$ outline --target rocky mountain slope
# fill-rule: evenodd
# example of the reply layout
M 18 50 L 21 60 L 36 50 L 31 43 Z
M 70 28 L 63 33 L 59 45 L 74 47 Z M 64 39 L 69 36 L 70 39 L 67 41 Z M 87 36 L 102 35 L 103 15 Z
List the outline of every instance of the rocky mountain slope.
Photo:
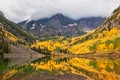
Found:
M 30 32 L 31 32 L 36 35 L 43 36 L 41 37 L 46 36 L 64 36 L 69 37 L 78 36 L 86 33 L 87 32 L 88 32 L 97 27 L 106 19 L 101 17 L 96 17 L 84 18 L 76 20 L 72 19 L 61 14 L 57 14 L 49 18 L 45 18 L 37 20 L 30 21 L 28 20 L 18 23 L 21 26 Z
M 22 39 L 27 42 L 31 42 L 35 40 L 34 39 L 33 35 L 29 33 L 22 28 L 16 24 L 14 22 L 10 21 L 4 17 L 0 15 L 0 22 L 3 26 L 3 29 L 9 32 L 20 39 Z M 3 13 L 2 14 L 3 16 Z
M 35 57 L 41 57 L 39 56 L 43 57 L 44 56 L 36 52 L 29 49 L 28 48 L 28 47 L 35 39 L 32 34 L 29 33 L 22 28 L 18 26 L 18 25 L 13 22 L 10 21 L 4 17 L 0 15 L 0 60 L 3 56 L 8 58 L 8 57 L 12 58 L 10 57 L 22 57 L 26 58 Z
M 119 53 L 120 51 L 120 5 L 118 8 L 113 11 L 112 15 L 105 20 L 102 25 L 101 25 L 97 28 L 86 34 L 85 35 L 72 38 L 59 38 L 59 40 L 52 40 L 44 41 L 40 42 L 38 41 L 31 46 L 31 48 L 37 48 L 37 50 L 39 45 L 39 49 L 44 49 L 42 50 L 47 49 L 49 51 L 55 52 L 56 54 L 56 51 L 62 53 L 73 54 L 77 54 L 94 53 L 111 53 L 115 52 Z
M 3 16 L 4 18 L 4 15 L 2 11 L 0 11 L 0 16 Z

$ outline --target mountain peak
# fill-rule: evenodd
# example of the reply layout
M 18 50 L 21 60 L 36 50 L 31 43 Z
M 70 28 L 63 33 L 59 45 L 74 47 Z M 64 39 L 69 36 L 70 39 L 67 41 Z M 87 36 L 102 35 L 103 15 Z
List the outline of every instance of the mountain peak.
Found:
M 2 11 L 0 11 L 0 16 L 4 17 L 4 15 Z
M 64 17 L 64 15 L 59 13 L 58 13 L 53 16 L 60 17 Z
M 41 36 L 54 36 L 59 35 L 70 37 L 77 36 L 85 33 L 89 30 L 93 29 L 100 25 L 105 19 L 105 18 L 98 17 L 94 18 L 85 18 L 77 20 L 72 19 L 62 14 L 58 13 L 56 14 L 51 17 L 46 19 L 47 18 L 39 19 L 34 21 L 28 22 L 26 25 L 26 22 L 22 22 L 18 24 L 21 25 L 23 27 L 25 27 L 25 29 L 31 32 L 36 35 Z M 36 24 L 34 28 L 33 29 L 33 24 Z M 41 31 L 42 28 L 42 33 Z
M 120 27 L 120 6 L 114 10 L 112 14 L 112 16 L 111 16 L 107 19 L 103 25 L 105 25 L 107 28 L 109 30 L 114 27 Z
M 68 18 L 68 17 L 63 15 L 63 14 L 58 13 L 54 15 L 50 18 L 53 19 L 51 18 L 63 19 L 64 18 Z
M 109 31 L 113 28 L 116 27 L 120 28 L 120 6 L 114 10 L 111 16 L 107 18 L 101 26 L 95 31 L 100 32 L 101 32 L 105 30 Z
M 120 11 L 120 4 L 119 7 L 114 10 L 113 13 L 114 14 L 115 13 L 119 13 Z

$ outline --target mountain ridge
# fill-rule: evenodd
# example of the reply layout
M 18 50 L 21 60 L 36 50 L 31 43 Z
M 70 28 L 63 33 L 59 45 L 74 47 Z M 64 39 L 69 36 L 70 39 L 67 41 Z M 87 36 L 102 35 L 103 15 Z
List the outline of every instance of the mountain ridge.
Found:
M 15 57 L 13 58 L 17 57 L 15 58 L 21 57 L 28 58 L 32 57 L 30 58 L 34 57 L 35 58 L 41 57 L 44 57 L 44 55 L 40 54 L 39 53 L 34 51 L 29 48 L 29 47 L 36 39 L 37 38 L 33 37 L 33 35 L 29 33 L 22 28 L 18 26 L 18 25 L 13 22 L 9 20 L 3 16 L 0 15 L 0 59 L 7 58 L 11 58 Z
M 27 20 L 29 21 L 24 21 L 20 23 L 17 23 L 21 26 L 30 32 L 32 32 L 34 34 L 42 37 L 47 36 L 61 36 L 72 37 L 81 35 L 86 33 L 100 25 L 100 24 L 106 19 L 102 17 L 98 17 L 84 18 L 76 20 L 70 18 L 61 14 L 56 14 L 49 18 L 45 18 L 31 21 Z M 40 30 L 42 29 L 43 31 Z M 34 25 L 35 23 L 35 27 Z
M 100 26 L 88 33 L 82 36 L 75 37 L 71 38 L 61 38 L 60 36 L 59 40 L 54 40 L 42 41 L 38 41 L 34 43 L 34 44 L 30 47 L 35 49 L 36 48 L 39 50 L 37 47 L 39 46 L 40 50 L 42 48 L 44 51 L 44 48 L 48 50 L 48 51 L 52 51 L 54 55 L 55 54 L 56 56 L 56 51 L 61 53 L 72 54 L 81 54 L 94 53 L 92 54 L 96 53 L 100 53 L 98 54 L 102 53 L 107 54 L 116 53 L 118 52 L 119 54 L 120 48 L 120 6 L 111 14 L 112 15 L 108 17 Z
M 34 38 L 32 34 L 28 32 L 18 25 L 11 21 L 0 15 L 0 22 L 3 26 L 4 30 L 5 30 L 18 37 L 19 38 L 20 38 L 26 41 L 30 42 L 34 41 Z

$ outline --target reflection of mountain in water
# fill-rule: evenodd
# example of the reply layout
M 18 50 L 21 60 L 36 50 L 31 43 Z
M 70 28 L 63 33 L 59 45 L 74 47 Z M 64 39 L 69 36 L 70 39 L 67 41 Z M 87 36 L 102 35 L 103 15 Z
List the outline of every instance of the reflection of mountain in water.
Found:
M 55 75 L 63 75 L 70 74 L 75 77 L 76 76 L 71 74 L 76 74 L 81 76 L 81 75 L 91 79 L 100 80 L 120 80 L 120 71 L 119 66 L 120 68 L 120 62 L 116 60 L 103 59 L 95 60 L 88 59 L 76 58 L 70 58 L 54 59 L 55 58 L 51 59 L 50 57 L 46 57 L 48 58 L 40 59 L 36 60 L 30 63 L 31 64 L 23 65 L 18 67 L 14 67 L 10 68 L 10 71 L 13 71 L 12 74 L 18 74 L 14 76 L 10 79 L 14 79 L 12 80 L 19 78 L 17 77 L 22 77 L 21 80 L 24 76 L 25 77 L 27 78 L 24 80 L 31 80 L 30 77 L 32 78 L 34 78 L 30 76 L 36 76 L 36 77 L 44 74 L 44 76 L 48 74 L 50 78 L 50 75 L 56 77 Z M 2 75 L 5 76 L 5 75 L 6 74 Z M 25 74 L 30 74 L 28 75 Z

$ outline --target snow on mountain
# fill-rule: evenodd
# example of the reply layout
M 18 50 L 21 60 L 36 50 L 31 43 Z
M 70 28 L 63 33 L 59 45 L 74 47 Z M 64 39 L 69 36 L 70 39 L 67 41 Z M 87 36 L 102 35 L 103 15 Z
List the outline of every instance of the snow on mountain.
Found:
M 61 26 L 64 28 L 68 28 L 68 26 Z
M 31 22 L 29 18 L 27 21 L 25 21 L 18 23 L 20 26 L 25 27 L 23 28 L 38 36 L 43 36 L 41 37 L 48 36 L 63 36 L 70 37 L 82 35 L 89 31 L 94 29 L 100 25 L 102 24 L 105 19 L 106 18 L 100 17 L 96 17 L 84 18 L 76 20 L 70 18 L 61 14 L 56 14 L 49 18 L 45 18 L 36 20 L 31 20 Z
M 68 26 L 77 26 L 77 23 L 72 23 L 74 24 L 68 24 Z
M 42 26 L 40 30 L 42 32 L 44 27 L 46 26 L 44 25 L 40 25 Z
M 32 27 L 30 28 L 31 30 L 35 29 L 36 23 L 32 24 Z

